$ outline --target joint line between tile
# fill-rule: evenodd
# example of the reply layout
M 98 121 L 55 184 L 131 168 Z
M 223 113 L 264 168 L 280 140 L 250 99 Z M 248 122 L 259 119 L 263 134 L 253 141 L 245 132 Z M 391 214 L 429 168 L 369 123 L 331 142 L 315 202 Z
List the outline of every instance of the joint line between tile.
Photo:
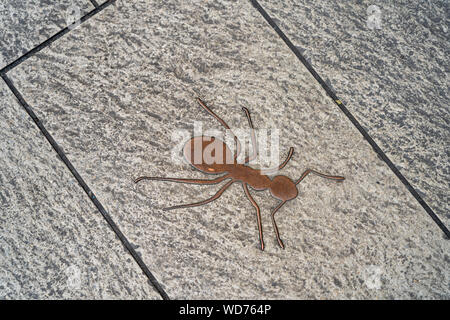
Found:
M 99 6 L 99 4 L 95 1 L 97 0 L 90 0 L 90 1 L 95 8 L 98 8 Z
M 38 52 L 42 50 L 47 47 L 70 31 L 71 31 L 70 27 L 76 24 L 80 24 L 80 25 L 115 2 L 117 0 L 109 0 L 101 5 L 97 5 L 93 10 L 89 12 L 78 20 L 73 22 L 71 26 L 67 26 L 59 31 L 55 34 L 46 40 L 27 52 L 23 55 L 4 67 L 0 71 L 0 76 L 2 76 L 16 67 L 31 57 Z

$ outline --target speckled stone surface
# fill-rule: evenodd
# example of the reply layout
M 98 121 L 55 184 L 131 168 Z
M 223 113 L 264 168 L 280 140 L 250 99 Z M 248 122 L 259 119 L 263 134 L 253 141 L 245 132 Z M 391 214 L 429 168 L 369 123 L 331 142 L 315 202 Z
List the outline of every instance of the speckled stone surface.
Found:
M 376 155 L 353 126 L 251 5 L 245 1 L 195 1 L 187 3 L 136 0 L 118 2 L 12 71 L 9 75 L 99 198 L 160 281 L 171 298 L 310 298 L 449 298 L 449 242 L 391 171 Z M 240 106 L 248 106 L 256 128 L 280 128 L 280 151 L 283 157 L 291 145 L 297 152 L 282 173 L 296 180 L 307 167 L 344 176 L 348 179 L 341 184 L 311 176 L 299 185 L 299 197 L 285 205 L 277 215 L 278 225 L 287 249 L 278 248 L 268 212 L 277 204 L 267 191 L 253 193 L 262 210 L 266 250 L 260 251 L 254 210 L 239 184 L 231 186 L 219 200 L 205 206 L 164 212 L 163 207 L 206 199 L 217 191 L 220 186 L 199 186 L 150 181 L 135 185 L 133 179 L 143 174 L 192 178 L 205 176 L 186 165 L 171 162 L 173 132 L 181 128 L 192 129 L 194 121 L 202 121 L 204 127 L 220 129 L 219 124 L 199 108 L 194 99 L 198 94 L 233 127 L 248 128 Z
M 147 279 L 87 197 L 22 107 L 18 103 L 2 79 L 0 85 L 0 276 L 0 299 L 160 299 L 159 295 L 147 281 Z
M 107 2 L 109 0 L 96 0 L 97 4 L 100 5 L 101 5 Z
M 345 102 L 348 108 L 391 159 L 397 167 L 446 225 L 450 228 L 450 127 L 449 123 L 450 115 L 449 83 L 448 78 L 450 48 L 449 17 L 449 2 L 445 0 L 431 1 L 426 0 L 364 1 L 359 0 L 341 1 L 321 1 L 287 0 L 279 2 L 263 0 L 259 2 L 275 20 L 279 26 L 310 61 L 318 73 L 333 87 L 339 98 Z
M 33 48 L 49 38 L 65 27 L 69 25 L 94 8 L 93 4 L 88 0 L 59 0 L 55 1 L 43 0 L 2 0 L 0 3 L 0 33 L 0 69 L 12 62 Z

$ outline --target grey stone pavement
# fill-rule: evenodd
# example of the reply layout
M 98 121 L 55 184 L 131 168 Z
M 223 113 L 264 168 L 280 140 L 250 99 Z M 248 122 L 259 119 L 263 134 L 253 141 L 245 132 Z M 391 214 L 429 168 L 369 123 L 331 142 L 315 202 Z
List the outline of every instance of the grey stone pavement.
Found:
M 284 1 L 171 1 L 5 0 L 0 5 L 0 137 L 0 299 L 450 299 L 450 242 L 444 232 L 449 225 L 449 147 L 448 66 L 449 44 L 447 1 Z M 202 206 L 164 212 L 165 207 L 208 199 L 223 185 L 198 185 L 151 181 L 133 182 L 139 175 L 206 178 L 190 166 L 172 160 L 177 146 L 173 134 L 184 128 L 192 136 L 194 124 L 201 122 L 204 128 L 221 130 L 220 124 L 199 108 L 194 98 L 200 97 L 234 129 L 249 126 L 240 107 L 249 108 L 256 129 L 279 128 L 280 159 L 294 146 L 294 156 L 280 173 L 296 180 L 307 167 L 347 178 L 341 184 L 310 175 L 298 185 L 299 196 L 282 207 L 276 217 L 285 249 L 278 247 L 269 213 L 278 204 L 268 191 L 250 191 L 261 208 L 265 250 L 260 250 L 254 209 L 238 182 L 232 185 L 218 200 Z M 308 62 L 326 83 L 326 88 L 308 70 Z M 308 60 L 306 66 L 297 58 L 299 53 Z M 330 97 L 329 87 L 342 102 Z

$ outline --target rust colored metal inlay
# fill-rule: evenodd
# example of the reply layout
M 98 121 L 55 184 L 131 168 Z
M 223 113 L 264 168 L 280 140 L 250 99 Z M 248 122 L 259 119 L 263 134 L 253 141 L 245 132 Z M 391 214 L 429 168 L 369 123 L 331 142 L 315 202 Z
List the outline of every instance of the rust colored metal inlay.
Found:
M 231 152 L 227 145 L 220 140 L 213 137 L 203 136 L 192 137 L 185 145 L 183 150 L 185 159 L 198 170 L 205 173 L 212 174 L 224 174 L 214 179 L 210 180 L 204 179 L 190 179 L 163 177 L 153 177 L 143 176 L 136 179 L 136 183 L 142 180 L 151 180 L 166 181 L 195 184 L 204 185 L 211 185 L 219 183 L 225 180 L 230 180 L 220 188 L 215 195 L 208 199 L 198 202 L 188 204 L 184 204 L 166 208 L 163 210 L 169 210 L 178 209 L 203 205 L 211 202 L 219 198 L 228 187 L 238 181 L 242 186 L 246 196 L 254 207 L 256 211 L 257 223 L 258 227 L 261 250 L 264 250 L 264 245 L 260 209 L 249 190 L 249 186 L 254 190 L 260 191 L 269 189 L 271 195 L 281 201 L 271 212 L 272 221 L 278 243 L 283 250 L 285 247 L 280 237 L 278 228 L 275 219 L 275 213 L 288 201 L 296 198 L 298 194 L 297 185 L 309 174 L 314 174 L 323 178 L 335 180 L 338 182 L 344 181 L 345 177 L 328 175 L 310 169 L 306 169 L 298 180 L 294 181 L 286 176 L 280 175 L 270 178 L 267 174 L 284 168 L 293 155 L 294 148 L 290 147 L 286 160 L 276 168 L 259 170 L 251 168 L 248 163 L 256 158 L 258 154 L 256 138 L 252 121 L 248 109 L 244 107 L 242 109 L 246 115 L 251 131 L 251 138 L 253 146 L 253 154 L 246 157 L 243 164 L 239 164 L 237 161 L 241 148 L 241 144 L 228 125 L 218 116 L 199 98 L 197 98 L 198 104 L 204 109 L 233 134 L 235 143 L 235 152 L 233 158 L 230 159 Z M 194 160 L 196 151 L 201 153 L 212 143 L 216 144 L 214 148 L 217 148 L 217 143 L 222 151 L 223 159 L 209 164 L 205 162 L 196 163 Z

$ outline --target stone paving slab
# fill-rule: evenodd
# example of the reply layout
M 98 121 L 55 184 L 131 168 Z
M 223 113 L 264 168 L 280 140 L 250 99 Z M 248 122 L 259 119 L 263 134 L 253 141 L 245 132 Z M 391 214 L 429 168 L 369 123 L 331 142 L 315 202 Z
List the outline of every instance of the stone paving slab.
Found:
M 286 298 L 449 298 L 449 242 L 417 202 L 373 151 L 350 122 L 335 105 L 248 1 L 195 1 L 187 3 L 136 0 L 119 1 L 10 72 L 10 77 L 119 226 L 137 249 L 171 298 Z M 280 151 L 283 158 L 291 145 L 297 151 L 282 173 L 296 180 L 307 167 L 347 177 L 342 184 L 311 176 L 299 185 L 299 197 L 285 205 L 277 215 L 278 225 L 287 249 L 280 249 L 275 239 L 269 212 L 277 203 L 268 192 L 252 192 L 262 211 L 266 250 L 260 251 L 254 210 L 239 184 L 231 186 L 220 199 L 205 206 L 169 211 L 161 210 L 168 206 L 202 200 L 213 195 L 221 186 L 200 186 L 149 181 L 135 185 L 133 180 L 141 174 L 190 178 L 205 178 L 189 166 L 172 162 L 173 133 L 182 128 L 191 130 L 195 121 L 202 121 L 204 128 L 221 129 L 217 122 L 199 108 L 194 99 L 199 95 L 234 128 L 247 128 L 247 122 L 241 110 L 242 105 L 250 109 L 256 128 L 280 128 Z
M 0 216 L 0 299 L 160 299 L 159 294 L 155 292 L 140 269 L 115 236 L 94 206 L 90 202 L 69 172 L 22 107 L 2 80 L 0 84 Z
M 448 15 L 450 2 L 444 0 L 436 1 L 421 0 L 415 1 L 400 0 L 390 1 L 322 1 L 288 0 L 280 2 L 263 0 L 258 1 L 274 19 L 289 38 L 303 53 L 322 77 L 326 79 L 353 114 L 448 228 L 450 224 L 450 143 L 450 108 L 448 72 L 449 68 L 450 39 Z
M 62 29 L 69 25 L 94 8 L 93 4 L 88 0 L 59 0 L 55 1 L 41 0 L 2 0 L 0 4 L 0 43 L 0 69 L 4 67 L 52 36 Z

